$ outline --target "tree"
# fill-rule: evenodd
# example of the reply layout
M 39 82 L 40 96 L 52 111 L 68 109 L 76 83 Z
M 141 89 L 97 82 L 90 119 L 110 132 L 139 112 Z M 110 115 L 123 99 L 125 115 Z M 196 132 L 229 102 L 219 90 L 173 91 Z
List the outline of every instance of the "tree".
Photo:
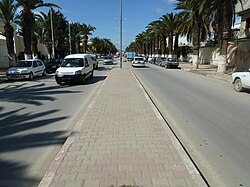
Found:
M 83 36 L 83 41 L 84 53 L 88 52 L 87 51 L 88 35 L 91 35 L 92 33 L 96 28 L 90 25 L 84 24 L 82 24 L 81 27 L 82 27 L 81 29 L 81 33 Z
M 21 13 L 21 17 L 23 25 L 23 38 L 25 50 L 24 48 L 25 56 L 25 58 L 31 58 L 32 51 L 31 48 L 31 43 L 33 35 L 33 31 L 35 24 L 35 17 L 33 11 L 40 7 L 54 7 L 61 8 L 57 6 L 57 5 L 49 3 L 44 3 L 43 0 L 16 0 L 17 2 L 18 7 L 20 7 L 22 8 Z
M 16 6 L 14 3 L 14 0 L 4 0 L 0 1 L 0 19 L 4 24 L 4 34 L 6 37 L 6 42 L 8 54 L 9 60 L 9 65 L 11 66 L 15 64 L 15 57 L 14 42 L 13 38 L 14 34 L 14 30 L 11 24 L 15 21 L 15 15 L 17 7 Z

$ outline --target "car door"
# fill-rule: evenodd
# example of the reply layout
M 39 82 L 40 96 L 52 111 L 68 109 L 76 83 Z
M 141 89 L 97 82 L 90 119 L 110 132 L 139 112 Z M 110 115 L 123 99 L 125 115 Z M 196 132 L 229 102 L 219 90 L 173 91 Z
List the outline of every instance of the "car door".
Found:
M 39 70 L 38 74 L 42 74 L 44 70 L 44 66 L 42 62 L 39 60 L 37 60 L 38 66 L 38 72 Z
M 35 61 L 37 60 L 33 61 L 33 68 L 32 69 L 34 76 L 37 76 L 39 73 L 39 67 L 37 61 Z
M 90 63 L 87 57 L 84 58 L 84 63 L 85 69 L 84 67 L 85 71 L 85 74 L 89 74 L 90 68 Z

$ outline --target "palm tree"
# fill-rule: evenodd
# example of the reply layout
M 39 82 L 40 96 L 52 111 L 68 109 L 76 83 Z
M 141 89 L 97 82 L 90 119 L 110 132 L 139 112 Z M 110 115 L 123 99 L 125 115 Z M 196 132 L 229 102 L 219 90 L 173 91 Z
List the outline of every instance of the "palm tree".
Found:
M 31 43 L 33 35 L 33 31 L 35 24 L 35 17 L 33 11 L 40 7 L 54 7 L 61 8 L 57 6 L 57 5 L 49 3 L 44 3 L 43 0 L 16 0 L 17 2 L 18 7 L 22 7 L 21 14 L 21 16 L 23 24 L 23 38 L 25 50 L 24 48 L 25 56 L 25 58 L 31 58 L 32 51 L 31 48 Z
M 220 58 L 219 60 L 217 72 L 223 74 L 224 74 L 226 70 L 227 58 L 227 50 L 229 38 L 232 26 L 234 22 L 235 16 L 235 6 L 237 2 L 237 0 L 226 0 L 228 1 L 220 0 L 203 0 L 203 3 L 204 7 L 208 7 L 207 6 L 211 7 L 213 15 L 215 16 L 214 19 L 219 28 L 218 29 L 219 33 L 218 33 L 220 41 Z M 242 4 L 241 0 L 238 1 Z
M 15 21 L 15 15 L 17 7 L 16 6 L 14 3 L 14 0 L 4 0 L 0 1 L 0 19 L 4 24 L 4 30 L 6 38 L 6 42 L 8 54 L 9 60 L 9 65 L 11 66 L 15 64 L 15 57 L 14 42 L 13 38 L 14 34 L 14 30 L 11 24 Z
M 90 25 L 84 24 L 82 24 L 81 27 L 81 33 L 83 36 L 83 41 L 84 53 L 88 52 L 87 51 L 88 35 L 91 35 L 92 33 L 96 28 Z
M 168 37 L 168 44 L 169 56 L 171 57 L 173 54 L 173 40 L 174 34 L 176 27 L 176 21 L 175 21 L 176 19 L 174 14 L 172 13 L 168 13 L 164 15 L 160 18 L 162 21 L 162 25 L 164 28 Z M 166 40 L 164 40 L 164 44 L 166 44 Z
M 181 33 L 186 33 L 188 41 L 192 41 L 193 47 L 193 56 L 192 60 L 193 64 L 193 68 L 195 69 L 199 68 L 199 58 L 200 42 L 205 39 L 206 35 L 205 33 L 207 33 L 209 29 L 207 28 L 210 24 L 209 19 L 205 19 L 207 15 L 209 17 L 206 13 L 208 9 L 201 9 L 200 6 L 200 1 L 198 0 L 178 0 L 176 8 L 178 10 L 182 10 L 181 14 L 184 18 L 186 20 L 184 24 L 181 25 L 183 26 L 179 26 L 179 31 L 180 29 Z

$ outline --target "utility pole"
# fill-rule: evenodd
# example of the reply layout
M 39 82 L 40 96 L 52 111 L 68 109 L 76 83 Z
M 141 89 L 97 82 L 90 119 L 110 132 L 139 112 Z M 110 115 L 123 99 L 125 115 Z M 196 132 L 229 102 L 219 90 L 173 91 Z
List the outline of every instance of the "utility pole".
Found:
M 50 16 L 51 20 L 50 18 L 51 22 L 51 35 L 52 39 L 51 37 L 52 41 L 52 58 L 55 58 L 55 51 L 54 40 L 54 36 L 53 23 L 52 16 L 53 18 L 52 12 L 52 8 L 50 8 Z
M 122 54 L 123 56 L 122 49 L 122 0 L 120 0 L 120 68 L 122 68 Z

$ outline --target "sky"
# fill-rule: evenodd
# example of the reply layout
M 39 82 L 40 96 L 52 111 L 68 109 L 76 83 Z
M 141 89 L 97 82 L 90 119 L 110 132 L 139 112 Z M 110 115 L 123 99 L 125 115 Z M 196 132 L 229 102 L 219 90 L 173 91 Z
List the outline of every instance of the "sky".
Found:
M 88 24 L 95 27 L 96 29 L 90 37 L 91 38 L 93 37 L 106 38 L 110 39 L 113 43 L 119 50 L 120 42 L 120 0 L 44 0 L 45 3 L 53 3 L 61 7 L 61 11 L 67 19 L 71 22 L 76 22 Z M 145 26 L 146 27 L 149 23 L 158 19 L 163 15 L 167 13 L 174 12 L 174 6 L 175 0 L 123 0 L 123 49 L 129 45 L 135 38 L 138 34 L 146 30 Z

